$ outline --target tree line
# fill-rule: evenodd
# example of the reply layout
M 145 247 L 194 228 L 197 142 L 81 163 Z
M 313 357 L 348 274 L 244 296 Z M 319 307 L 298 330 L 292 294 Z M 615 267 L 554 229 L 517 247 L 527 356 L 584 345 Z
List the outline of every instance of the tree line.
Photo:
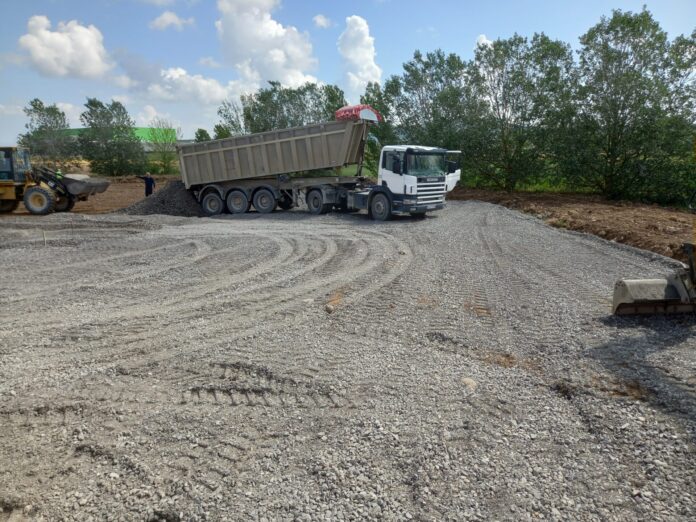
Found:
M 361 100 L 380 110 L 388 123 L 375 131 L 380 142 L 415 142 L 462 150 L 462 167 L 465 183 L 511 190 L 536 186 L 598 192 L 610 198 L 626 198 L 680 205 L 696 188 L 696 29 L 689 37 L 678 36 L 672 42 L 646 9 L 638 13 L 615 11 L 580 36 L 579 49 L 574 53 L 568 44 L 537 33 L 530 39 L 518 35 L 478 45 L 473 59 L 468 62 L 439 50 L 424 54 L 416 51 L 412 60 L 404 64 L 403 72 L 388 79 L 383 85 L 370 84 Z
M 135 123 L 122 103 L 115 101 L 105 103 L 95 98 L 88 98 L 80 118 L 84 129 L 76 136 L 71 134 L 65 113 L 56 105 L 46 105 L 39 99 L 32 99 L 24 109 L 28 120 L 25 133 L 19 135 L 18 144 L 31 150 L 34 161 L 44 163 L 59 168 L 73 158 L 80 157 L 90 162 L 90 170 L 98 175 L 111 176 L 134 174 L 138 175 L 148 171 L 155 173 L 170 174 L 176 171 L 176 141 L 181 138 L 181 131 L 166 119 L 157 117 L 151 121 L 147 136 L 150 153 L 149 158 L 142 141 L 135 135 Z
M 575 52 L 569 44 L 538 33 L 529 38 L 518 35 L 477 45 L 471 61 L 439 50 L 426 53 L 415 51 L 412 59 L 403 64 L 403 70 L 380 84 L 370 82 L 360 100 L 380 110 L 385 122 L 372 127 L 365 164 L 375 172 L 380 145 L 410 143 L 461 150 L 462 182 L 470 186 L 499 188 L 504 190 L 533 189 L 587 191 L 607 196 L 680 205 L 696 188 L 696 33 L 671 39 L 647 9 L 637 12 L 614 11 L 581 36 Z M 211 131 L 214 139 L 332 120 L 337 109 L 347 104 L 342 90 L 336 86 L 308 83 L 298 88 L 288 88 L 271 81 L 268 86 L 241 97 L 239 101 L 225 100 L 218 109 L 219 120 Z M 98 129 L 111 125 L 118 129 L 132 123 L 121 103 L 89 100 L 81 119 L 88 130 L 78 141 L 87 160 L 97 155 L 110 165 L 134 160 L 136 146 L 121 131 L 115 133 L 126 153 L 109 148 Z M 196 130 L 195 141 L 209 141 L 212 135 L 205 129 Z M 41 128 L 42 120 L 37 119 L 30 131 Z M 55 114 L 55 124 L 62 124 L 60 114 Z M 60 111 L 52 105 L 49 112 Z

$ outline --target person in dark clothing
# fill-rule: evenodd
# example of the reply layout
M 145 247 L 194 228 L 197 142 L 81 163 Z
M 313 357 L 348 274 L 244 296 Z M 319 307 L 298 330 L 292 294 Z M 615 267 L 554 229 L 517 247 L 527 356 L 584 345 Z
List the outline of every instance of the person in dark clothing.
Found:
M 155 179 L 151 175 L 148 171 L 144 176 L 136 176 L 145 182 L 145 197 L 149 197 L 153 192 L 154 188 L 156 185 Z

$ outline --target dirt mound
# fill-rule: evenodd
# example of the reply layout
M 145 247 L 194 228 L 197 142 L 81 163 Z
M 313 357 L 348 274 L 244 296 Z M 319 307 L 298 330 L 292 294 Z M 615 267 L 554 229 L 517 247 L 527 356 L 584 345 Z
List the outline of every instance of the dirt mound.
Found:
M 200 206 L 192 194 L 187 190 L 181 181 L 169 181 L 166 186 L 152 195 L 118 212 L 130 215 L 146 215 L 159 214 L 188 217 L 199 217 L 203 216 Z

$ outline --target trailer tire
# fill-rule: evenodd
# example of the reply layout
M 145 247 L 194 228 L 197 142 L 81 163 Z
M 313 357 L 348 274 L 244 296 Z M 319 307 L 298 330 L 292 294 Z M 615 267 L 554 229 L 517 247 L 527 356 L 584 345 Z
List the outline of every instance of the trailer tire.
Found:
M 391 216 L 391 204 L 389 199 L 385 193 L 376 193 L 373 197 L 370 203 L 370 214 L 374 220 L 383 221 L 389 220 Z
M 19 204 L 19 200 L 0 200 L 0 213 L 8 213 L 12 212 L 18 208 Z
M 66 197 L 62 197 L 56 201 L 55 208 L 56 212 L 69 212 L 74 208 L 75 204 L 75 199 L 68 196 L 64 196 Z
M 33 186 L 24 192 L 24 205 L 30 213 L 37 215 L 45 215 L 54 211 L 55 207 L 55 196 L 53 192 L 40 186 Z
M 247 196 L 243 191 L 239 190 L 232 190 L 227 196 L 226 201 L 229 212 L 233 214 L 240 214 L 248 212 L 251 205 Z
M 201 206 L 204 214 L 207 216 L 213 216 L 218 215 L 224 212 L 225 206 L 224 202 L 217 192 L 210 192 L 204 196 L 201 202 Z
M 277 200 L 274 194 L 270 190 L 262 188 L 255 192 L 253 198 L 253 202 L 254 206 L 259 213 L 270 213 L 274 211 L 277 205 Z

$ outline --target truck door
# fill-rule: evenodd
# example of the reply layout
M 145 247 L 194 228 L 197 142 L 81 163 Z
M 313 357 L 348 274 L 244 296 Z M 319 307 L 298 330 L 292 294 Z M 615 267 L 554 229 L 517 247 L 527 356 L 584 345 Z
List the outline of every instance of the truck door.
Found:
M 399 151 L 385 151 L 382 155 L 382 162 L 380 168 L 380 174 L 379 181 L 380 185 L 386 184 L 389 189 L 395 194 L 403 194 L 403 177 L 401 173 L 403 169 L 404 153 Z
M 452 191 L 460 180 L 461 174 L 461 170 L 457 169 L 455 172 L 447 174 L 446 179 L 446 186 L 447 192 Z

